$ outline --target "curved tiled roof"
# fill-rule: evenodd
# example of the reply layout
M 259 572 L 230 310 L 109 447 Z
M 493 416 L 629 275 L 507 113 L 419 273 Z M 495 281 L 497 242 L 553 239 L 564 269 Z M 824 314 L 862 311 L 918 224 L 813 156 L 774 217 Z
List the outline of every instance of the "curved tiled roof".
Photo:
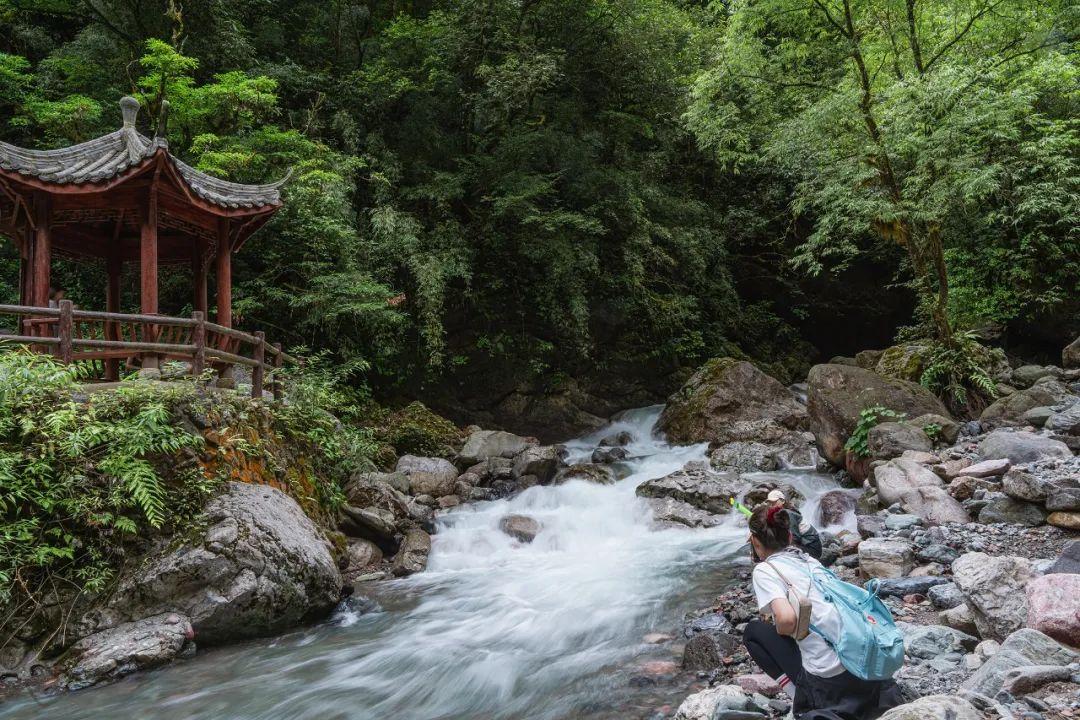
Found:
M 151 157 L 160 149 L 168 151 L 167 142 L 162 138 L 149 139 L 135 131 L 135 120 L 139 107 L 138 100 L 126 96 L 120 102 L 125 123 L 121 129 L 86 142 L 56 150 L 31 150 L 0 142 L 0 169 L 32 177 L 45 182 L 62 185 L 94 183 L 110 180 Z M 216 178 L 187 165 L 170 154 L 169 159 L 183 180 L 194 193 L 206 201 L 225 208 L 256 208 L 280 204 L 280 188 L 289 177 L 271 184 L 251 185 L 236 183 Z

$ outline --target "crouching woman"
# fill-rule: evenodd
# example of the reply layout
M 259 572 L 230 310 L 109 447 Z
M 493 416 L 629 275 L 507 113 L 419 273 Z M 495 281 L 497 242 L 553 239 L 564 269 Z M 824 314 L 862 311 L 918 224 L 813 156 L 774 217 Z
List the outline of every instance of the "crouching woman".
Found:
M 902 701 L 893 680 L 870 681 L 861 679 L 845 669 L 839 657 L 824 638 L 839 636 L 841 617 L 834 605 L 826 600 L 811 579 L 810 570 L 821 563 L 792 545 L 792 532 L 789 526 L 789 514 L 775 507 L 761 506 L 749 517 L 750 541 L 759 561 L 753 569 L 752 582 L 758 608 L 772 623 L 758 620 L 749 622 L 744 632 L 744 641 L 751 658 L 793 698 L 793 716 L 799 720 L 871 720 Z M 816 630 L 807 631 L 806 602 L 802 602 L 802 618 L 799 609 L 791 604 L 800 596 L 810 602 L 809 621 Z

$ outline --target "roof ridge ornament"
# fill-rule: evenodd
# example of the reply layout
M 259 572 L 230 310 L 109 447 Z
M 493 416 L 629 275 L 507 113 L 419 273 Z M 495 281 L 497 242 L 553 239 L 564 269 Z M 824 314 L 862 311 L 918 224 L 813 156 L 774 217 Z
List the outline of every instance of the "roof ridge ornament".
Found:
M 123 119 L 123 126 L 126 128 L 134 128 L 137 115 L 140 109 L 140 104 L 138 100 L 131 96 L 123 96 L 119 103 L 121 108 Z

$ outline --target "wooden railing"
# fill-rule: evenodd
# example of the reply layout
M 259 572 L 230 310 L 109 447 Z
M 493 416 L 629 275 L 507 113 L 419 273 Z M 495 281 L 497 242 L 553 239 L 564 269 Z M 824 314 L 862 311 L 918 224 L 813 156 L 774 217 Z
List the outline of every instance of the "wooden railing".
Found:
M 198 377 L 209 367 L 224 375 L 237 365 L 251 367 L 252 397 L 261 397 L 268 378 L 275 398 L 280 398 L 282 391 L 279 370 L 285 362 L 296 364 L 300 361 L 281 350 L 280 344 L 267 344 L 262 331 L 250 334 L 207 321 L 202 312 L 197 311 L 189 318 L 76 310 L 70 300 L 60 300 L 58 308 L 0 305 L 0 315 L 19 317 L 16 334 L 0 333 L 0 342 L 22 344 L 55 356 L 64 363 L 83 363 L 89 378 L 117 381 L 121 362 L 130 368 L 147 366 L 146 359 L 153 358 L 155 366 L 162 359 L 190 363 L 191 374 Z

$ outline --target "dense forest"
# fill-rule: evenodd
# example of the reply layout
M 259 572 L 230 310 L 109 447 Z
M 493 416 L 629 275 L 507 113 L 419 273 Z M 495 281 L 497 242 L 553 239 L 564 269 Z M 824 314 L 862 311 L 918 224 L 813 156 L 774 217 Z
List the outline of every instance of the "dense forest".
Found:
M 152 134 L 168 101 L 166 133 L 173 152 L 204 171 L 243 182 L 271 181 L 292 170 L 285 208 L 237 256 L 235 310 L 239 324 L 265 328 L 276 339 L 333 357 L 382 397 L 424 396 L 453 414 L 470 396 L 482 407 L 525 387 L 539 392 L 573 386 L 618 405 L 655 401 L 702 359 L 722 354 L 751 356 L 778 377 L 793 379 L 813 361 L 917 337 L 933 343 L 939 383 L 978 384 L 979 338 L 1000 341 L 1011 352 L 1048 356 L 1080 332 L 1080 88 L 1076 48 L 1080 7 L 1066 0 L 479 0 L 270 2 L 266 0 L 2 0 L 0 9 L 0 140 L 29 147 L 60 147 L 118 128 L 120 96 L 133 94 L 142 102 L 141 130 Z M 62 263 L 54 272 L 77 303 L 103 307 L 103 269 Z M 191 312 L 186 276 L 162 277 L 162 311 Z M 16 299 L 15 250 L 5 243 L 0 291 L 5 302 Z M 136 278 L 128 278 L 128 306 L 134 307 Z

